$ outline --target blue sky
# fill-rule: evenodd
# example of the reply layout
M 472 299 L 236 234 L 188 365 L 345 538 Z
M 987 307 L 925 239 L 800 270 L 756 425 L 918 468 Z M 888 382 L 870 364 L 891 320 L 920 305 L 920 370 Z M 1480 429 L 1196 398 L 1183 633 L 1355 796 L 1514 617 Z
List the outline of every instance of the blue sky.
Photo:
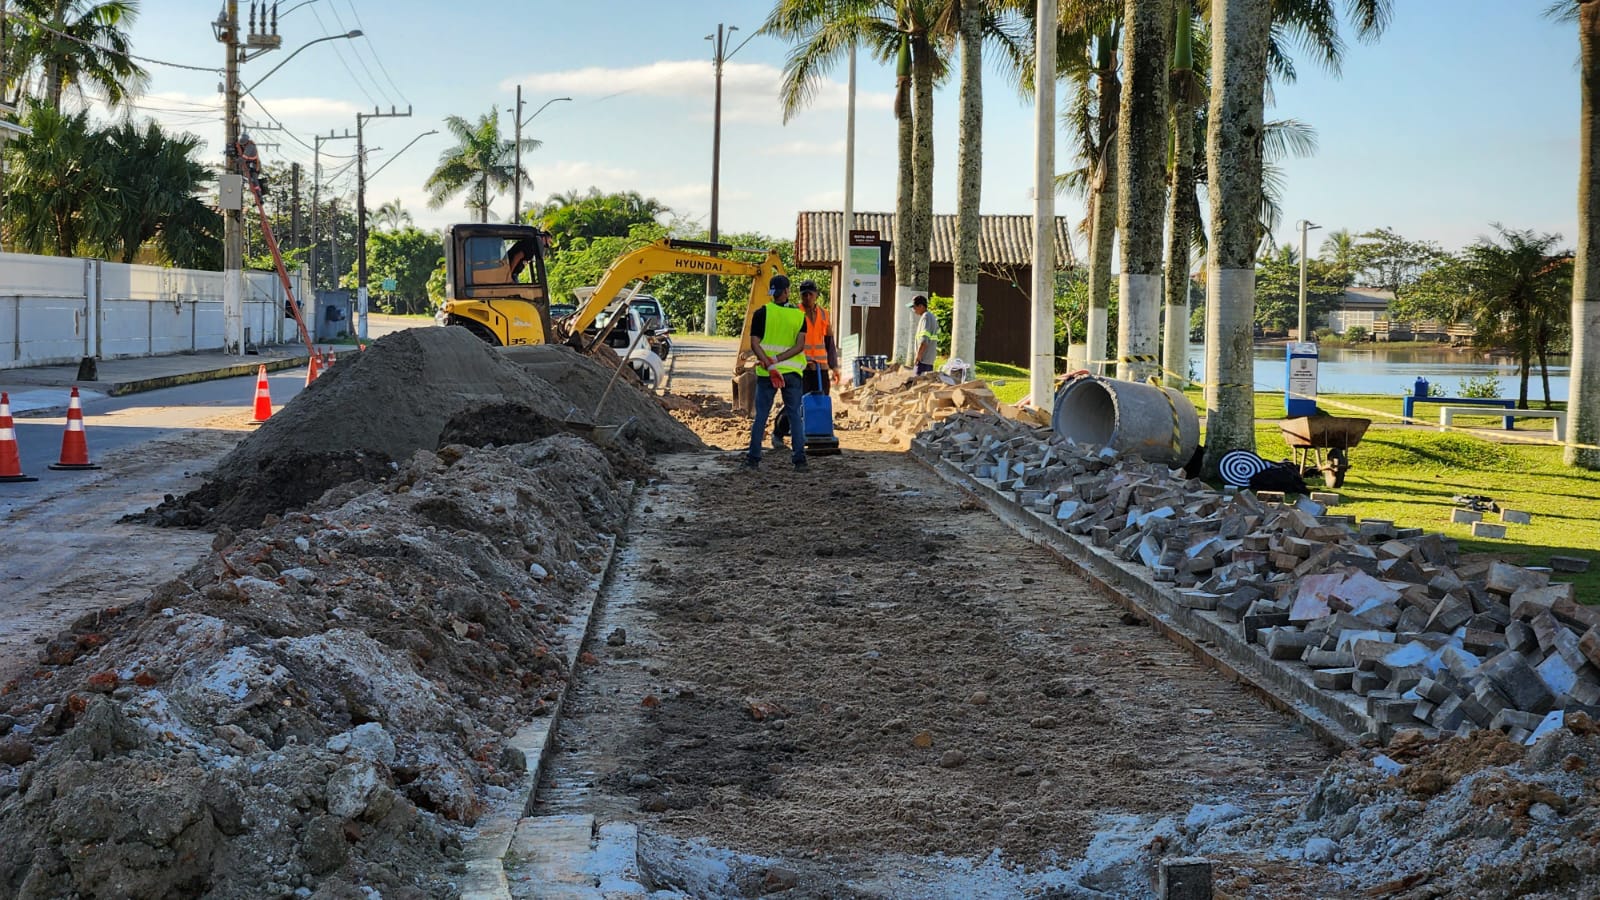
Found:
M 708 34 L 721 22 L 736 26 L 734 45 L 761 25 L 766 0 L 537 2 L 313 0 L 279 20 L 285 48 L 244 65 L 242 81 L 250 85 L 307 40 L 360 27 L 366 37 L 320 43 L 289 61 L 257 90 L 262 106 L 309 146 L 314 134 L 354 129 L 356 112 L 412 106 L 413 118 L 370 121 L 371 170 L 451 113 L 473 118 L 498 106 L 509 135 L 515 86 L 522 83 L 529 113 L 554 96 L 574 98 L 548 106 L 527 128 L 544 145 L 525 159 L 536 186 L 526 199 L 571 189 L 637 190 L 704 224 L 710 205 L 712 78 Z M 1302 59 L 1298 84 L 1279 86 L 1270 116 L 1300 118 L 1317 129 L 1320 147 L 1315 157 L 1286 161 L 1285 240 L 1297 218 L 1358 231 L 1383 226 L 1455 249 L 1490 231 L 1490 221 L 1575 237 L 1578 91 L 1576 29 L 1543 19 L 1544 0 L 1398 0 L 1395 24 L 1377 45 L 1350 44 L 1341 79 Z M 723 231 L 758 231 L 792 238 L 798 210 L 839 207 L 843 196 L 844 68 L 839 65 L 811 108 L 784 125 L 775 99 L 786 47 L 757 36 L 734 56 L 725 71 L 720 223 Z M 986 90 L 984 212 L 1031 212 L 1032 111 L 993 69 Z M 864 56 L 859 66 L 857 210 L 892 210 L 895 168 L 891 70 Z M 220 67 L 223 51 L 210 32 L 221 0 L 146 0 L 133 34 L 136 53 L 173 62 Z M 214 155 L 222 142 L 216 75 L 149 64 L 152 77 L 142 112 L 205 137 Z M 464 206 L 427 209 L 422 184 L 450 140 L 443 134 L 422 138 L 368 183 L 370 206 L 398 197 L 424 227 L 464 219 Z M 954 212 L 957 102 L 954 85 L 942 89 L 936 107 L 936 210 Z M 341 172 L 354 141 L 323 144 L 331 189 L 353 195 L 353 173 Z M 313 153 L 292 138 L 262 132 L 257 139 L 281 143 L 265 153 L 310 166 Z M 1057 211 L 1078 218 L 1082 204 L 1063 196 Z M 1057 156 L 1065 170 L 1072 152 L 1064 143 Z M 510 200 L 493 204 L 504 217 Z

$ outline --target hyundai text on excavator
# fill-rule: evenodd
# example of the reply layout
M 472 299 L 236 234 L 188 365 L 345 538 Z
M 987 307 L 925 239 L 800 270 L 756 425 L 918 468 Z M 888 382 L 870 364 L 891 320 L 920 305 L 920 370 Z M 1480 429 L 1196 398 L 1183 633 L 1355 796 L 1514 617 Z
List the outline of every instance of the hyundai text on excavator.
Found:
M 751 277 L 751 294 L 744 332 L 747 338 L 751 313 L 769 300 L 767 289 L 771 276 L 785 272 L 776 250 L 744 248 L 708 242 L 661 239 L 622 255 L 603 274 L 593 292 L 569 316 L 553 319 L 545 256 L 550 246 L 549 234 L 533 226 L 501 224 L 459 224 L 448 227 L 445 240 L 446 286 L 443 324 L 464 326 L 492 345 L 507 346 L 566 342 L 586 350 L 603 341 L 604 333 L 587 342 L 583 336 L 599 315 L 619 297 L 630 283 L 669 273 Z M 758 263 L 710 254 L 735 252 L 762 255 Z

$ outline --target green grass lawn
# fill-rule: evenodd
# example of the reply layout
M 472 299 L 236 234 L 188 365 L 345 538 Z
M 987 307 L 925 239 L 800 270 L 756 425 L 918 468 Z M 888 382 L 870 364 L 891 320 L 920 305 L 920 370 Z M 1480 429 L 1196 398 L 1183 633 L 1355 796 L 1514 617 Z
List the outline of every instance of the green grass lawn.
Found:
M 1592 570 L 1577 576 L 1559 575 L 1556 580 L 1573 580 L 1583 601 L 1600 604 L 1600 473 L 1565 467 L 1558 446 L 1503 444 L 1465 434 L 1416 429 L 1373 427 L 1350 453 L 1352 467 L 1340 492 L 1343 501 L 1336 511 L 1364 518 L 1390 519 L 1403 527 L 1420 527 L 1456 538 L 1464 553 L 1484 553 L 1520 565 L 1545 565 L 1552 554 L 1589 558 Z M 1455 495 L 1486 495 L 1503 507 L 1531 513 L 1532 525 L 1508 525 L 1507 540 L 1473 539 L 1470 526 L 1450 523 Z M 1397 395 L 1326 395 L 1320 407 L 1334 415 L 1371 417 L 1375 426 L 1400 421 L 1403 398 Z M 978 376 L 989 381 L 999 399 L 1013 403 L 1029 392 L 1028 370 L 1002 364 L 978 363 Z M 1275 423 L 1268 421 L 1257 425 L 1257 453 L 1271 461 L 1292 456 Z M 1256 418 L 1266 420 L 1284 418 L 1283 394 L 1256 391 Z M 1483 416 L 1457 419 L 1466 425 L 1498 425 L 1498 416 L 1488 412 Z M 1534 420 L 1520 426 L 1529 436 L 1547 436 L 1546 423 Z M 1416 416 L 1424 421 L 1438 421 L 1432 404 L 1423 406 Z M 1202 415 L 1205 407 L 1199 389 L 1185 391 Z M 1490 512 L 1484 520 L 1498 524 L 1499 516 Z

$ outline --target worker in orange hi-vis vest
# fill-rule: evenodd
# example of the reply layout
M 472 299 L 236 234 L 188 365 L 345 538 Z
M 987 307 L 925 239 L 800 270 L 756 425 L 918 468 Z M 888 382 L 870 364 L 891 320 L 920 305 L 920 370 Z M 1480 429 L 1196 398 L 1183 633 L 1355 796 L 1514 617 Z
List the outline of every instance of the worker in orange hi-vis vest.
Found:
M 819 302 L 820 291 L 815 281 L 807 279 L 801 282 L 799 288 L 805 320 L 804 332 L 806 367 L 802 375 L 804 393 L 830 393 L 830 383 L 839 384 L 840 374 L 837 348 L 827 310 Z M 775 419 L 772 443 L 773 449 L 782 449 L 788 434 L 788 417 L 780 415 Z

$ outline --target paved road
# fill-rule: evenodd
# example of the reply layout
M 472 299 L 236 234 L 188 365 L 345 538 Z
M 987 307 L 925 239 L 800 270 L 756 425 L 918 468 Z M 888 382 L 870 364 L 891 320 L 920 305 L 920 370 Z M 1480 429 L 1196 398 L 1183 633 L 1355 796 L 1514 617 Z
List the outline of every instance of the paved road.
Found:
M 36 639 L 49 636 L 85 612 L 140 599 L 161 582 L 181 573 L 208 552 L 210 533 L 118 523 L 121 517 L 161 502 L 165 494 L 181 495 L 200 483 L 200 476 L 247 434 L 255 380 L 247 376 L 108 399 L 92 398 L 84 405 L 90 460 L 103 466 L 100 470 L 55 472 L 45 466 L 59 458 L 64 417 L 20 419 L 17 424 L 24 472 L 39 477 L 39 482 L 0 484 L 0 686 L 34 663 Z M 304 368 L 268 377 L 275 405 L 285 403 L 303 388 Z
M 729 394 L 737 340 L 732 338 L 719 338 L 700 335 L 673 335 L 673 351 L 667 361 L 667 374 L 664 380 L 665 389 L 675 394 L 706 393 L 721 395 Z

